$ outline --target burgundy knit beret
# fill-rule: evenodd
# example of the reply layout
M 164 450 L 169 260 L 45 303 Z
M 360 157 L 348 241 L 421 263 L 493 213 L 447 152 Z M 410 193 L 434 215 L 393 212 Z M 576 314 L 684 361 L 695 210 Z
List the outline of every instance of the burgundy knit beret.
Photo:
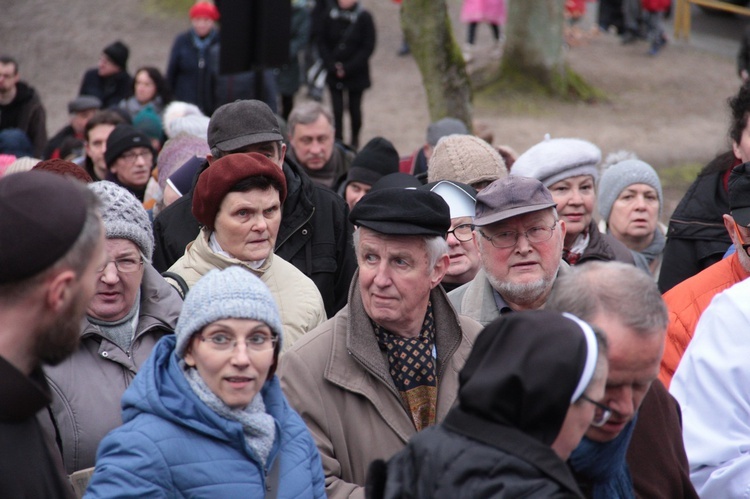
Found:
M 266 177 L 277 182 L 281 188 L 279 194 L 280 204 L 285 201 L 287 190 L 286 178 L 281 168 L 261 153 L 234 153 L 223 157 L 212 163 L 199 177 L 194 189 L 192 203 L 192 212 L 199 223 L 212 229 L 221 203 L 232 187 L 239 182 L 250 177 Z
M 43 170 L 69 177 L 75 178 L 87 184 L 93 182 L 91 176 L 87 173 L 85 169 L 72 162 L 58 158 L 41 161 L 31 169 L 36 170 Z
M 84 199 L 85 187 L 80 183 L 50 172 L 32 170 L 6 176 L 0 179 L 0 264 L 0 284 L 18 282 L 36 275 L 45 270 L 64 256 L 77 240 L 83 229 L 87 216 L 87 207 Z

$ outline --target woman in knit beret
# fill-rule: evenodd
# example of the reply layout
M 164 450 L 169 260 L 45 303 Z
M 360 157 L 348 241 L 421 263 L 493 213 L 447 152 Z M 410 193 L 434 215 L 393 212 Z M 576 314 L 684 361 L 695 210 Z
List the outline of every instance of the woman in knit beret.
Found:
M 535 178 L 543 183 L 550 191 L 557 206 L 558 216 L 565 222 L 566 230 L 563 252 L 563 258 L 568 264 L 573 265 L 590 260 L 615 260 L 635 264 L 633 255 L 627 247 L 610 235 L 600 233 L 593 218 L 594 208 L 596 204 L 595 184 L 598 176 L 597 166 L 601 159 L 601 152 L 597 146 L 585 140 L 569 138 L 551 139 L 547 137 L 543 141 L 533 146 L 516 160 L 511 171 L 511 175 Z

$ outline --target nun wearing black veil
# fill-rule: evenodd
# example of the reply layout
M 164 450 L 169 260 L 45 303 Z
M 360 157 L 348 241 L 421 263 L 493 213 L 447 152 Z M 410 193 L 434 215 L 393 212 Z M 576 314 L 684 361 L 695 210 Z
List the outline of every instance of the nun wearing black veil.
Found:
M 459 378 L 458 404 L 449 412 L 444 421 L 417 434 L 404 449 L 387 462 L 377 461 L 370 468 L 367 493 L 369 498 L 517 498 L 521 497 L 568 498 L 583 497 L 565 462 L 591 424 L 603 424 L 610 415 L 608 408 L 597 401 L 603 398 L 608 368 L 605 339 L 586 323 L 572 315 L 548 311 L 530 311 L 510 314 L 491 323 L 479 336 Z

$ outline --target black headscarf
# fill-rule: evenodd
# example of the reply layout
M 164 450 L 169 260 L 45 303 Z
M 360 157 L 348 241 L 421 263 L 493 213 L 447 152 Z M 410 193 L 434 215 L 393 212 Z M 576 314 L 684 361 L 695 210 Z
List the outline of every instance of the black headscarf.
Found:
M 479 336 L 459 378 L 459 405 L 461 410 L 488 422 L 517 429 L 547 445 L 551 445 L 561 429 L 574 393 L 580 382 L 587 359 L 587 340 L 581 326 L 576 321 L 557 312 L 545 311 L 530 311 L 506 315 L 487 326 Z

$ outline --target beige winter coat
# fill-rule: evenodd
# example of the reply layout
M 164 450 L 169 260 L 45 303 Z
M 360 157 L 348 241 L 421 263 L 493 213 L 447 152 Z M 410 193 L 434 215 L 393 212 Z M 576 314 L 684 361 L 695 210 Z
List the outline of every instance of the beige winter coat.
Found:
M 371 322 L 364 309 L 359 291 L 358 274 L 355 275 L 349 294 L 349 304 L 333 318 L 297 342 L 280 360 L 280 375 L 283 389 L 291 405 L 300 413 L 312 434 L 320 451 L 326 480 L 326 490 L 329 498 L 364 497 L 364 486 L 368 466 L 374 459 L 387 459 L 403 448 L 416 431 L 391 377 L 387 360 L 378 345 Z M 435 317 L 438 381 L 437 420 L 441 421 L 457 399 L 458 375 L 482 326 L 473 320 L 456 314 L 440 286 L 431 291 L 431 301 Z
M 211 269 L 223 269 L 234 265 L 243 267 L 261 279 L 269 288 L 277 304 L 284 329 L 283 352 L 304 334 L 323 323 L 327 318 L 323 301 L 319 291 L 313 282 L 293 265 L 271 253 L 262 266 L 256 270 L 239 260 L 214 253 L 209 246 L 210 230 L 203 228 L 197 238 L 189 244 L 184 255 L 168 270 L 181 276 L 190 288 L 205 274 Z M 167 280 L 177 288 L 173 280 Z

